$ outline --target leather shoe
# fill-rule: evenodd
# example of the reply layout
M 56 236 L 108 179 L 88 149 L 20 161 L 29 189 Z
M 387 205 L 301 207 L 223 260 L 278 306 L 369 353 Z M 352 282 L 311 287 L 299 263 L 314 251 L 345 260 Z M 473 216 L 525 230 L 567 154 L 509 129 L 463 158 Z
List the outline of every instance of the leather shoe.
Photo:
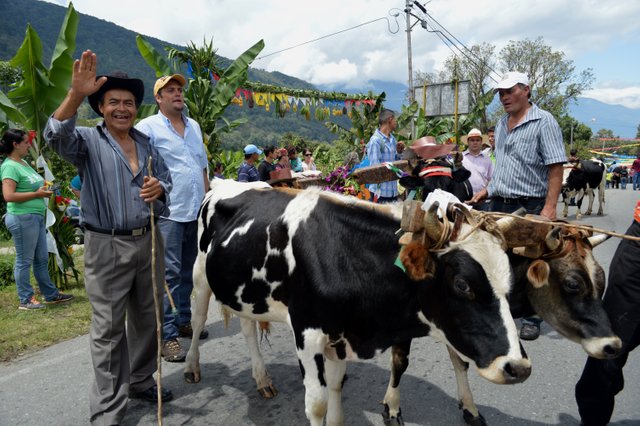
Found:
M 521 339 L 530 341 L 535 340 L 539 337 L 540 333 L 540 329 L 539 325 L 531 324 L 523 324 L 520 330 L 519 335 Z
M 193 335 L 193 330 L 191 324 L 186 324 L 178 327 L 179 336 L 184 338 L 188 338 L 191 339 Z M 202 340 L 207 338 L 209 334 L 209 332 L 205 329 L 203 329 L 200 334 L 199 336 L 199 340 Z
M 140 399 L 145 400 L 151 402 L 157 402 L 157 395 L 158 389 L 157 385 L 154 385 L 146 390 L 137 392 L 131 391 L 129 393 L 129 398 L 134 399 Z M 162 402 L 167 402 L 173 400 L 173 395 L 171 391 L 163 387 L 161 391 L 161 398 Z

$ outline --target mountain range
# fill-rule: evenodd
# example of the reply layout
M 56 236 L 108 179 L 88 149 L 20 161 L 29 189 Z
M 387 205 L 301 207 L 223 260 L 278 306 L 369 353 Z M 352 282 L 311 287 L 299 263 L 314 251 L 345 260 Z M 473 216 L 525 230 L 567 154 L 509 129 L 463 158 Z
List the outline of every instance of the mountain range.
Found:
M 107 21 L 79 13 L 80 21 L 76 40 L 78 48 L 75 55 L 88 47 L 99 53 L 99 71 L 106 73 L 115 69 L 122 69 L 143 80 L 147 89 L 146 98 L 151 100 L 151 89 L 155 80 L 154 72 L 144 61 L 137 49 L 135 39 L 137 33 Z M 0 0 L 0 60 L 12 59 L 22 42 L 27 23 L 31 24 L 42 40 L 44 58 L 50 58 L 67 8 L 35 0 Z M 270 143 L 277 143 L 282 134 L 289 132 L 310 139 L 324 141 L 334 140 L 336 136 L 328 131 L 322 122 L 313 120 L 307 121 L 298 114 L 288 114 L 285 120 L 269 119 L 276 114 L 230 107 L 230 118 L 241 116 L 251 117 L 250 122 L 238 129 L 244 143 L 256 142 L 263 146 Z M 633 109 L 618 105 L 612 105 L 588 98 L 578 98 L 577 102 L 569 107 L 571 116 L 590 127 L 595 132 L 602 128 L 612 130 L 614 135 L 624 138 L 634 138 L 640 122 L 640 109 Z M 358 87 L 339 87 L 315 86 L 308 82 L 279 72 L 268 72 L 260 69 L 249 68 L 249 79 L 258 82 L 299 89 L 314 89 L 352 93 L 386 93 L 385 106 L 399 112 L 406 101 L 407 86 L 401 83 L 377 80 L 372 80 Z M 158 51 L 163 51 L 165 46 L 180 47 L 158 39 L 145 37 Z M 221 64 L 229 63 L 229 59 L 219 57 Z M 348 123 L 342 118 L 343 125 Z M 230 142 L 235 145 L 241 142 Z

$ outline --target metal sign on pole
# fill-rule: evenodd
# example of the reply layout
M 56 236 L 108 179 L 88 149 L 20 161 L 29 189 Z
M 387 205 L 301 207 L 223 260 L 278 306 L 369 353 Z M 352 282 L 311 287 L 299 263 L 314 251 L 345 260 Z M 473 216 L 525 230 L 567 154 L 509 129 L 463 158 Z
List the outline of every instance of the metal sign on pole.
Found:
M 469 114 L 471 109 L 470 84 L 469 79 L 464 81 L 452 82 L 424 85 L 426 86 L 413 87 L 415 98 L 419 103 L 421 108 L 423 108 L 426 116 L 452 116 L 458 114 Z

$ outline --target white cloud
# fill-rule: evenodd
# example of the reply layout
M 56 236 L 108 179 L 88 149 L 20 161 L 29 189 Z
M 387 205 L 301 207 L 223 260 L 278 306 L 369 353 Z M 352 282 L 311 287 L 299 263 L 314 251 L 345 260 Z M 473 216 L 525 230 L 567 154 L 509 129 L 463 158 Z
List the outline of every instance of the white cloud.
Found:
M 386 16 L 390 22 L 379 21 L 277 54 L 254 62 L 254 66 L 271 71 L 278 71 L 319 84 L 351 84 L 362 87 L 371 79 L 407 83 L 407 49 L 404 14 L 395 19 L 389 16 L 390 10 L 405 9 L 405 0 L 326 0 L 322 2 L 279 0 L 260 2 L 253 0 L 184 0 L 177 4 L 172 0 L 75 0 L 74 5 L 78 11 L 110 21 L 134 31 L 170 42 L 183 45 L 190 41 L 199 44 L 204 40 L 213 39 L 220 55 L 233 59 L 260 39 L 265 39 L 264 54 L 288 48 Z M 631 52 L 640 38 L 640 2 L 632 0 L 613 2 L 585 0 L 578 4 L 572 0 L 539 0 L 534 3 L 527 1 L 505 2 L 501 0 L 450 0 L 427 3 L 428 13 L 462 42 L 469 45 L 487 42 L 496 46 L 496 54 L 511 40 L 535 39 L 541 37 L 553 50 L 565 52 L 567 58 L 575 61 L 577 72 L 589 67 L 593 69 L 597 80 L 589 94 L 604 99 L 619 99 L 627 105 L 637 105 L 637 70 L 640 66 L 640 56 Z M 437 71 L 451 52 L 440 38 L 416 24 L 411 32 L 414 70 L 429 72 Z M 610 80 L 626 81 L 624 91 L 607 91 L 603 82 Z M 46 0 L 54 3 L 67 5 L 65 0 Z
M 608 104 L 618 104 L 629 108 L 640 109 L 640 87 L 627 87 L 625 88 L 601 88 L 590 90 L 583 92 L 582 96 L 592 98 Z

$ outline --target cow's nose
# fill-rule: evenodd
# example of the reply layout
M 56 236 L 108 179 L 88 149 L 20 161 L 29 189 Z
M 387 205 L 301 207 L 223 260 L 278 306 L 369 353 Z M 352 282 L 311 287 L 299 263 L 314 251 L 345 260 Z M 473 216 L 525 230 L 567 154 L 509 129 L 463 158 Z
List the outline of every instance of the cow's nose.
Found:
M 505 364 L 504 369 L 505 379 L 506 383 L 518 383 L 522 382 L 527 379 L 530 375 L 531 371 L 531 367 L 530 363 L 527 363 L 510 361 Z

